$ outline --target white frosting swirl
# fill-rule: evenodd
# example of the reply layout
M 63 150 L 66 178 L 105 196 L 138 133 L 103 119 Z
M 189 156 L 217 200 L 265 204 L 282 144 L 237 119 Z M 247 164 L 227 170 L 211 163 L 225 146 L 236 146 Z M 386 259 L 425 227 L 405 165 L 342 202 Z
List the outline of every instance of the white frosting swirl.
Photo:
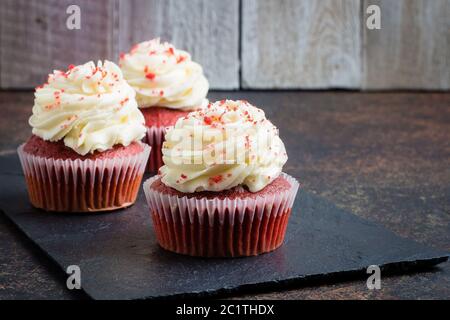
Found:
M 125 78 L 137 93 L 136 97 L 139 107 L 143 108 L 155 106 L 186 110 L 194 110 L 200 108 L 204 103 L 209 87 L 208 81 L 203 74 L 202 67 L 197 63 L 192 61 L 189 53 L 177 49 L 167 42 L 161 43 L 159 38 L 140 43 L 134 46 L 130 52 L 126 54 L 121 54 L 119 64 L 121 67 Z
M 33 113 L 29 120 L 33 133 L 45 140 L 56 141 L 63 139 L 65 145 L 82 155 L 96 151 L 104 151 L 111 148 L 117 144 L 128 145 L 134 141 L 139 141 L 145 134 L 144 117 L 137 107 L 134 90 L 124 80 L 120 68 L 110 61 L 100 62 L 96 65 L 92 61 L 83 65 L 77 66 L 69 66 L 68 72 L 56 71 L 49 75 L 48 83 L 36 88 Z
M 160 168 L 163 183 L 181 192 L 188 193 L 203 191 L 221 191 L 240 185 L 246 185 L 251 192 L 256 192 L 262 189 L 280 175 L 283 166 L 287 160 L 287 156 L 284 145 L 279 137 L 277 128 L 266 118 L 264 112 L 245 101 L 222 100 L 209 105 L 204 109 L 192 112 L 178 120 L 175 125 L 167 131 L 162 149 L 164 166 Z

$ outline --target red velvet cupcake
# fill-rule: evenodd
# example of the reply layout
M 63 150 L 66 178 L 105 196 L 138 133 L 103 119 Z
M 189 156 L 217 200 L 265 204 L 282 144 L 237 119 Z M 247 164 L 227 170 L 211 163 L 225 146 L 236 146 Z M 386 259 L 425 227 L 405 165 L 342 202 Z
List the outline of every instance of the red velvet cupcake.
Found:
M 135 89 L 137 102 L 143 113 L 146 121 L 147 133 L 144 141 L 151 146 L 153 151 L 148 162 L 148 170 L 155 173 L 162 164 L 162 158 L 161 149 L 164 139 L 166 127 L 174 125 L 177 119 L 186 115 L 191 111 L 201 108 L 207 104 L 206 96 L 208 91 L 209 85 L 200 65 L 192 61 L 189 53 L 177 49 L 169 43 L 160 43 L 158 38 L 135 45 L 128 54 L 121 54 L 119 64 L 128 83 Z
M 57 71 L 49 77 L 49 82 L 36 89 L 33 114 L 29 121 L 33 128 L 33 136 L 17 149 L 24 172 L 30 199 L 33 206 L 50 211 L 73 212 L 87 212 L 119 209 L 132 205 L 136 199 L 150 150 L 149 146 L 139 142 L 145 133 L 144 119 L 137 107 L 134 90 L 123 80 L 120 69 L 113 63 L 107 61 L 96 65 L 91 62 L 77 67 L 71 66 L 67 72 Z
M 154 173 L 163 165 L 162 158 L 162 154 L 161 150 L 163 145 L 165 132 L 167 127 L 173 126 L 180 117 L 185 116 L 190 112 L 176 109 L 171 109 L 160 107 L 153 107 L 149 108 L 142 108 L 141 111 L 144 115 L 147 132 L 144 142 L 152 146 L 152 151 L 147 164 L 147 171 Z
M 177 121 L 176 125 L 168 131 L 162 151 L 165 165 L 160 168 L 160 175 L 148 179 L 144 184 L 144 188 L 158 242 L 164 249 L 187 255 L 207 257 L 227 257 L 250 256 L 272 251 L 282 245 L 292 207 L 299 185 L 295 179 L 281 172 L 287 157 L 284 146 L 278 135 L 278 131 L 265 117 L 264 112 L 244 101 L 231 101 L 227 100 L 208 105 L 204 110 L 193 112 Z

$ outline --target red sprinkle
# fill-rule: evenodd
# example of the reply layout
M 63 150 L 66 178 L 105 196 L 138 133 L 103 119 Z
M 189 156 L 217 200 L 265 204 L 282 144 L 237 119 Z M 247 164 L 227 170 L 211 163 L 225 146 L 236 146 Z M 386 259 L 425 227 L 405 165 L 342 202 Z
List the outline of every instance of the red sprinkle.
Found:
M 70 69 L 71 71 L 74 67 L 75 69 L 75 65 L 71 64 L 68 66 L 69 71 Z
M 144 76 L 148 79 L 152 80 L 157 76 L 153 73 L 148 73 Z
M 167 48 L 167 53 L 171 55 L 174 55 L 174 50 L 171 46 L 168 50 Z
M 205 124 L 210 125 L 212 124 L 212 119 L 210 117 L 206 116 L 205 115 L 204 120 L 203 118 Z
M 185 174 L 181 174 L 181 178 L 183 179 L 187 179 L 187 176 Z
M 186 56 L 178 56 L 177 61 L 177 63 L 180 63 L 184 61 L 185 59 L 186 61 Z
M 222 175 L 216 175 L 218 176 L 214 176 L 210 178 L 209 177 L 210 183 L 220 183 L 223 179 Z

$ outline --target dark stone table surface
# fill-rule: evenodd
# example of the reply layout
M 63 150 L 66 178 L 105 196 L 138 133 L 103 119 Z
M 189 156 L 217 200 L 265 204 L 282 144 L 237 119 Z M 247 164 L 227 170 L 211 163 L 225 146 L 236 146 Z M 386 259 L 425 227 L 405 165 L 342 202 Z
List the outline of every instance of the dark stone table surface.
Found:
M 210 92 L 210 100 L 226 98 L 246 99 L 265 110 L 267 115 L 280 130 L 280 134 L 287 147 L 289 158 L 285 171 L 299 178 L 307 190 L 326 198 L 340 207 L 368 220 L 376 222 L 397 234 L 439 249 L 450 251 L 450 93 L 410 93 L 402 92 L 380 93 L 339 92 L 255 91 L 227 92 Z M 20 233 L 4 215 L 0 213 L 0 299 L 68 299 L 85 298 L 82 294 L 68 291 L 65 287 L 65 275 L 24 236 Z M 331 284 L 317 283 L 280 291 L 260 292 L 230 297 L 237 299 L 245 298 L 254 299 L 450 299 L 450 263 L 446 262 L 424 272 L 382 277 L 382 288 L 378 290 L 367 290 L 365 280 L 350 279 Z M 0 155 L 14 154 L 16 146 L 27 139 L 31 131 L 27 122 L 33 102 L 33 91 L 0 91 Z

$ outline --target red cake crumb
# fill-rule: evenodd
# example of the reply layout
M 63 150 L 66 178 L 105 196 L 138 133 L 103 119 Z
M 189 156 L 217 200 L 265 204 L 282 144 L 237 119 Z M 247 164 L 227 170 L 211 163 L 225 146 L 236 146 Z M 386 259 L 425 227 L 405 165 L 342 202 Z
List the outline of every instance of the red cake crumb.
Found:
M 142 108 L 140 109 L 145 119 L 145 123 L 147 127 L 155 126 L 162 127 L 170 126 L 174 125 L 179 118 L 187 115 L 190 111 L 185 111 L 160 107 L 149 107 L 147 108 Z
M 82 160 L 89 159 L 93 160 L 98 159 L 104 159 L 129 156 L 140 153 L 143 149 L 143 146 L 138 142 L 134 142 L 126 147 L 122 145 L 116 145 L 111 149 L 101 152 L 95 151 L 93 154 L 89 153 L 83 156 L 77 153 L 69 147 L 65 146 L 62 140 L 55 142 L 46 141 L 34 134 L 26 143 L 24 147 L 24 151 L 30 154 L 41 157 L 66 160 L 67 159 L 74 160 L 78 159 Z
M 174 195 L 181 197 L 187 196 L 189 199 L 194 197 L 198 199 L 204 198 L 208 199 L 212 199 L 216 198 L 221 199 L 230 198 L 228 199 L 245 198 L 254 198 L 258 196 L 266 196 L 280 193 L 287 190 L 291 187 L 290 183 L 284 177 L 280 176 L 273 181 L 263 189 L 257 192 L 253 193 L 248 190 L 244 187 L 240 186 L 218 192 L 209 191 L 205 191 L 192 193 L 183 193 L 165 185 L 161 180 L 161 177 L 155 180 L 150 187 L 152 189 L 165 194 Z

